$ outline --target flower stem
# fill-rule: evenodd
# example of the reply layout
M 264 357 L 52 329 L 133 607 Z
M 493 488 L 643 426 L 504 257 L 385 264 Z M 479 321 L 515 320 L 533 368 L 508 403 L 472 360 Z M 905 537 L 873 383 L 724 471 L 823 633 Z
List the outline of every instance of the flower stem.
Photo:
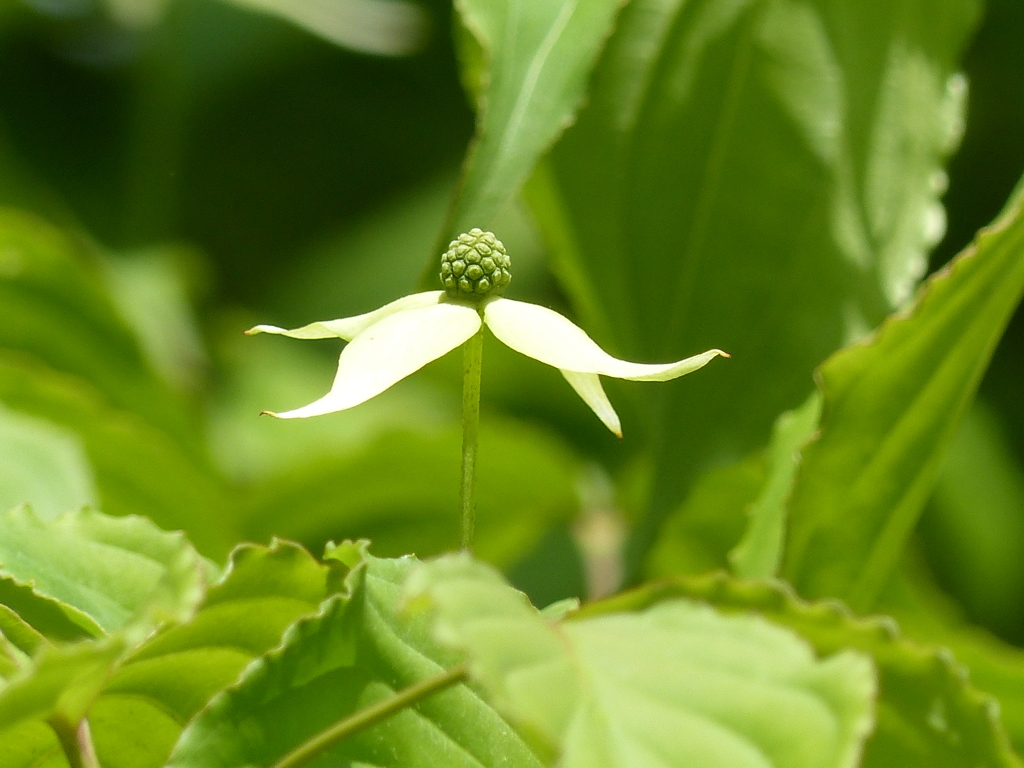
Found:
M 74 724 L 62 718 L 55 717 L 48 722 L 55 733 L 67 759 L 70 768 L 101 768 L 92 742 L 91 733 L 87 720 L 83 719 L 79 722 Z
M 482 364 L 483 328 L 464 344 L 463 397 L 463 436 L 462 459 L 461 500 L 461 530 L 460 545 L 463 550 L 469 550 L 473 540 L 475 524 L 476 506 L 475 486 L 480 402 L 480 388 Z
M 467 664 L 460 664 L 430 678 L 421 681 L 342 720 L 294 749 L 274 764 L 271 768 L 299 768 L 344 740 L 369 727 L 432 695 L 467 679 L 468 669 Z

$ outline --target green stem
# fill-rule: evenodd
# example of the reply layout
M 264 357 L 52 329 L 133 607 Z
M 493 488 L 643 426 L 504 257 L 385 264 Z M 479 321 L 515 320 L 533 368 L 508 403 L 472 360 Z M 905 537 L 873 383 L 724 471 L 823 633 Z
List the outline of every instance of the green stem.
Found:
M 462 479 L 461 484 L 461 532 L 460 545 L 463 550 L 469 550 L 473 541 L 476 510 L 475 483 L 480 403 L 480 389 L 482 362 L 483 328 L 464 344 L 463 413 Z
M 78 724 L 73 724 L 62 718 L 56 717 L 48 722 L 55 733 L 67 759 L 70 768 L 101 768 L 92 742 L 91 733 L 87 720 L 83 719 Z
M 318 757 L 338 743 L 432 695 L 467 679 L 469 666 L 460 664 L 440 674 L 417 683 L 342 720 L 299 746 L 274 764 L 271 768 L 298 768 Z

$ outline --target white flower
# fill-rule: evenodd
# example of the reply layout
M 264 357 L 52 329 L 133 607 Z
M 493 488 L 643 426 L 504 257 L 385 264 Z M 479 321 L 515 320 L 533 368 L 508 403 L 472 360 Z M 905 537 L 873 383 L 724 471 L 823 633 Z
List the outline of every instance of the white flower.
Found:
M 638 364 L 617 359 L 604 352 L 583 330 L 558 313 L 545 307 L 494 296 L 475 304 L 449 299 L 443 290 L 408 295 L 374 311 L 349 318 L 314 323 L 292 330 L 261 324 L 247 331 L 248 335 L 263 332 L 303 339 L 340 338 L 350 342 L 342 351 L 333 385 L 327 395 L 304 407 L 271 415 L 285 419 L 315 416 L 351 408 L 379 394 L 407 376 L 469 340 L 486 324 L 498 339 L 516 351 L 559 369 L 568 382 L 610 430 L 621 437 L 620 421 L 604 391 L 599 375 L 638 381 L 667 381 L 697 370 L 719 355 L 729 357 L 717 348 L 671 364 Z

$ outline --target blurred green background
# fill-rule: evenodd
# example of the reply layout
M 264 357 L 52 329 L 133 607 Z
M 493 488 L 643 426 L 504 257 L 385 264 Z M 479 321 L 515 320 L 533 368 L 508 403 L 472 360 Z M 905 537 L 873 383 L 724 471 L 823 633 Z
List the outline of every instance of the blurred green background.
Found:
M 46 404 L 31 370 L 20 390 L 11 372 L 0 398 L 12 411 L 0 411 L 8 462 L 50 462 L 66 481 L 29 494 L 48 515 L 80 501 L 100 502 L 110 513 L 150 513 L 163 527 L 185 527 L 204 551 L 220 559 L 236 540 L 288 536 L 318 550 L 330 538 L 370 536 L 379 555 L 430 554 L 452 547 L 457 539 L 459 361 L 452 355 L 358 410 L 300 424 L 257 419 L 260 410 L 295 407 L 322 395 L 332 374 L 337 346 L 243 337 L 240 331 L 260 321 L 288 326 L 364 312 L 414 289 L 435 249 L 475 123 L 452 44 L 452 9 L 442 0 L 421 3 L 422 43 L 408 55 L 386 56 L 334 44 L 285 20 L 215 0 L 169 0 L 164 7 L 125 0 L 105 6 L 89 0 L 0 0 L 0 204 L 28 211 L 73 234 L 51 248 L 86 252 L 98 265 L 75 290 L 90 316 L 126 322 L 142 345 L 137 387 L 121 372 L 110 397 L 84 360 L 77 373 L 126 413 L 142 413 L 171 437 L 133 438 L 150 427 L 108 412 L 57 376 Z M 648 441 L 631 388 L 609 388 L 623 412 L 628 438 L 621 444 L 606 433 L 554 371 L 490 343 L 485 350 L 479 553 L 506 568 L 538 604 L 607 587 L 608 553 L 620 545 L 656 471 L 643 453 Z M 1019 310 L 1002 342 L 918 529 L 914 559 L 970 618 L 1016 644 L 1024 641 L 1024 316 Z M 966 134 L 949 167 L 946 234 L 930 260 L 937 270 L 998 213 L 1024 168 L 1024 7 L 1018 0 L 990 0 L 963 62 L 970 86 Z M 740 440 L 731 464 L 716 460 L 686 502 L 692 509 L 673 549 L 662 541 L 648 571 L 716 568 L 743 531 L 741 512 L 763 482 L 762 459 Z M 528 208 L 514 201 L 491 224 L 515 258 L 514 296 L 572 312 Z M 14 329 L 3 364 L 26 370 L 17 345 L 34 352 L 31 333 Z M 55 349 L 48 366 L 73 371 L 74 349 Z M 28 492 L 10 485 L 0 501 L 16 503 Z M 606 564 L 604 575 L 586 572 L 584 562 Z M 571 146 L 554 166 L 572 168 Z M 15 221 L 30 239 L 39 225 Z M 47 432 L 39 420 L 65 426 Z M 178 498 L 166 503 L 168 482 Z M 779 401 L 799 405 L 788 392 Z

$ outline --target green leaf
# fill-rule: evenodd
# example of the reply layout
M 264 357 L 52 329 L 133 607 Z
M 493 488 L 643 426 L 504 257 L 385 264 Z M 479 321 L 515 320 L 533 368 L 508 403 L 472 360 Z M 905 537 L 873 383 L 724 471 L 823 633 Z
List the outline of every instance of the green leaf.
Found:
M 737 545 L 750 523 L 750 511 L 763 493 L 768 477 L 765 457 L 759 452 L 741 461 L 709 470 L 699 477 L 684 502 L 668 516 L 645 562 L 645 572 L 648 577 L 678 574 L 697 574 L 729 567 L 729 554 Z
M 56 719 L 76 725 L 87 713 L 117 665 L 156 628 L 167 623 L 179 623 L 190 618 L 204 591 L 208 567 L 180 534 L 167 534 L 142 518 L 112 518 L 87 509 L 47 522 L 40 521 L 28 508 L 22 507 L 0 516 L 0 576 L 32 588 L 32 595 L 19 595 L 32 611 L 28 617 L 44 615 L 45 609 L 59 608 L 69 620 L 101 637 L 57 646 L 39 642 L 31 663 L 21 667 L 0 690 L 0 722 L 3 730 L 23 721 Z M 28 625 L 25 617 L 20 617 L 23 629 Z M 47 627 L 32 627 L 42 633 Z
M 787 507 L 801 457 L 801 450 L 812 438 L 819 424 L 822 398 L 815 392 L 800 409 L 782 414 L 776 422 L 768 450 L 768 478 L 750 513 L 750 521 L 743 539 L 728 555 L 736 575 L 747 578 L 766 578 L 775 576 L 781 563 L 786 522 Z
M 472 673 L 520 726 L 560 754 L 558 766 L 720 765 L 725 766 L 854 766 L 873 721 L 874 674 L 867 658 L 847 650 L 819 662 L 808 645 L 790 632 L 754 616 L 725 616 L 687 599 L 662 602 L 638 613 L 592 615 L 551 625 L 492 569 L 459 554 L 423 566 L 408 582 L 410 595 L 435 607 L 437 638 L 469 653 Z
M 108 283 L 113 301 L 136 334 L 145 357 L 162 378 L 180 389 L 198 389 L 203 369 L 208 365 L 203 346 L 202 336 L 191 306 L 193 276 L 188 272 L 197 270 L 202 263 L 198 254 L 191 249 L 179 246 L 162 246 L 119 254 L 108 260 Z
M 173 768 L 266 766 L 334 722 L 417 681 L 435 675 L 453 663 L 453 655 L 429 640 L 429 628 L 424 621 L 407 621 L 398 612 L 403 583 L 415 560 L 358 560 L 363 556 L 350 545 L 342 545 L 327 556 L 356 564 L 348 579 L 348 591 L 324 602 L 317 616 L 302 620 L 288 631 L 281 647 L 264 656 L 247 669 L 238 685 L 217 696 L 184 732 L 168 764 Z M 316 764 L 324 765 L 429 766 L 499 766 L 539 768 L 539 763 L 506 723 L 471 690 L 460 685 L 428 699 L 340 744 Z
M 29 360 L 8 358 L 0 353 L 0 401 L 19 413 L 41 419 L 74 431 L 82 442 L 92 468 L 100 503 L 106 512 L 115 515 L 145 514 L 165 529 L 185 529 L 194 543 L 205 553 L 216 557 L 226 553 L 236 538 L 224 483 L 204 461 L 191 454 L 172 437 L 133 414 L 113 408 L 90 386 L 80 379 L 51 369 Z
M 541 155 L 570 124 L 585 95 L 590 73 L 623 0 L 461 0 L 456 3 L 462 25 L 464 63 L 477 105 L 477 130 L 465 167 L 459 193 L 445 229 L 451 236 L 475 227 L 488 227 L 499 210 L 516 195 Z
M 22 584 L 12 578 L 0 578 L 0 629 L 11 643 L 25 654 L 32 655 L 48 642 L 69 642 L 102 636 L 103 632 L 94 620 L 77 609 L 58 599 L 38 593 L 32 584 Z
M 321 602 L 341 587 L 341 568 L 318 563 L 307 551 L 289 542 L 274 542 L 270 548 L 244 544 L 233 552 L 224 579 L 211 587 L 193 619 L 185 624 L 170 626 L 137 650 L 113 675 L 88 714 L 98 754 L 104 768 L 162 767 L 182 729 L 213 696 L 236 681 L 246 665 L 278 644 L 285 630 L 300 618 L 315 613 Z M 139 740 L 140 729 L 147 737 Z
M 128 629 L 141 634 L 140 640 L 154 627 L 166 621 L 182 621 L 188 618 L 204 591 L 207 566 L 180 533 L 163 533 L 149 521 L 138 517 L 113 518 L 90 509 L 69 513 L 51 522 L 41 521 L 29 507 L 20 507 L 0 516 L 0 575 L 29 586 L 43 598 L 60 601 L 66 614 L 95 636 Z
M 584 608 L 575 618 L 583 620 L 624 611 L 643 611 L 663 602 L 684 598 L 705 602 L 725 612 L 748 616 L 754 613 L 794 630 L 824 656 L 849 649 L 872 655 L 878 671 L 877 724 L 864 749 L 863 768 L 954 768 L 964 765 L 1019 768 L 1022 764 L 1009 745 L 994 699 L 971 685 L 966 671 L 945 648 L 927 646 L 901 637 L 895 622 L 886 617 L 862 619 L 853 616 L 840 604 L 832 602 L 807 603 L 796 597 L 787 585 L 774 581 L 739 580 L 720 572 L 698 577 L 680 577 L 653 583 Z
M 1009 644 L 981 628 L 967 624 L 958 608 L 953 606 L 918 568 L 903 568 L 889 584 L 880 601 L 880 607 L 895 617 L 908 637 L 920 642 L 939 644 L 953 651 L 957 660 L 969 670 L 971 683 L 978 689 L 994 696 L 998 701 L 1002 720 L 1017 752 L 1024 752 L 1024 650 Z
M 98 496 L 94 486 L 92 471 L 79 437 L 70 430 L 44 420 L 15 413 L 0 405 L 0 510 L 5 510 L 24 503 L 31 504 L 38 513 L 49 520 L 60 513 L 98 502 Z
M 123 321 L 107 291 L 96 252 L 31 215 L 0 208 L 0 347 L 5 357 L 28 356 L 53 369 L 82 378 L 103 395 L 112 405 L 140 414 L 193 449 L 198 449 L 195 431 L 181 405 L 149 367 L 132 332 Z
M 128 645 L 122 636 L 95 641 L 86 641 L 64 646 L 45 646 L 33 660 L 32 664 L 16 673 L 0 690 L 0 723 L 4 723 L 0 735 L 0 743 L 13 741 L 7 729 L 28 721 L 44 721 L 58 719 L 71 723 L 78 723 L 87 713 L 113 670 L 128 650 Z
M 68 235 L 27 214 L 0 209 L 0 402 L 5 408 L 76 433 L 89 462 L 98 502 L 111 515 L 146 514 L 166 529 L 185 528 L 204 551 L 222 557 L 236 539 L 224 515 L 225 497 L 223 485 L 208 466 L 201 434 L 179 398 L 150 367 L 132 331 L 122 319 L 109 291 L 101 259 L 81 238 Z
M 590 333 L 618 356 L 649 363 L 673 360 L 710 348 L 722 348 L 734 357 L 679 382 L 637 391 L 646 400 L 658 463 L 649 518 L 637 535 L 633 553 L 639 557 L 650 545 L 664 516 L 679 505 L 700 471 L 747 455 L 765 444 L 775 417 L 806 399 L 812 371 L 831 352 L 867 331 L 907 297 L 926 268 L 926 251 L 941 235 L 942 165 L 958 140 L 964 81 L 954 73 L 978 12 L 976 0 L 874 2 L 810 0 L 635 0 L 625 8 L 597 67 L 587 104 L 526 190 L 554 256 L 553 267 Z
M 296 3 L 289 0 L 226 0 L 233 4 L 250 10 L 278 16 L 332 43 L 359 51 L 387 55 L 405 55 L 413 53 L 422 46 L 427 35 L 428 20 L 423 9 L 415 3 L 404 0 L 368 0 L 357 3 Z
M 991 355 L 1024 290 L 1024 184 L 994 225 L 980 233 L 975 244 L 929 281 L 908 311 L 889 320 L 870 340 L 835 354 L 819 371 L 824 404 L 820 439 L 807 448 L 792 499 L 790 538 L 783 571 L 802 595 L 844 597 L 854 608 L 869 608 L 892 572 L 930 492 L 945 450 L 971 401 Z
M 1024 546 L 1024 471 L 1014 453 L 998 414 L 978 399 L 968 412 L 943 461 L 932 497 L 922 517 L 918 532 L 932 568 L 943 575 L 942 584 L 963 606 L 972 619 L 1008 637 L 1020 637 L 1024 626 L 1024 560 L 1021 556 Z
M 184 726 L 214 694 L 236 681 L 245 665 L 277 644 L 286 628 L 301 617 L 315 612 L 320 602 L 339 588 L 342 568 L 318 563 L 308 552 L 294 544 L 276 541 L 270 548 L 245 545 L 233 551 L 225 577 L 209 589 L 191 621 L 167 626 L 124 659 L 116 659 L 101 670 L 104 676 L 92 689 L 103 689 L 88 702 L 88 716 L 99 759 L 104 768 L 162 767 Z M 4 768 L 25 768 L 36 765 L 40 755 L 58 755 L 60 749 L 52 733 L 25 722 L 6 730 L 0 727 L 0 755 L 15 753 L 26 739 L 35 747 L 22 752 L 25 758 L 0 764 Z M 82 643 L 50 649 L 65 666 L 64 670 L 51 663 L 48 668 L 59 684 L 59 672 L 83 674 L 83 661 L 73 667 L 67 657 L 70 652 L 96 663 L 104 644 Z M 39 681 L 28 693 L 40 696 Z

